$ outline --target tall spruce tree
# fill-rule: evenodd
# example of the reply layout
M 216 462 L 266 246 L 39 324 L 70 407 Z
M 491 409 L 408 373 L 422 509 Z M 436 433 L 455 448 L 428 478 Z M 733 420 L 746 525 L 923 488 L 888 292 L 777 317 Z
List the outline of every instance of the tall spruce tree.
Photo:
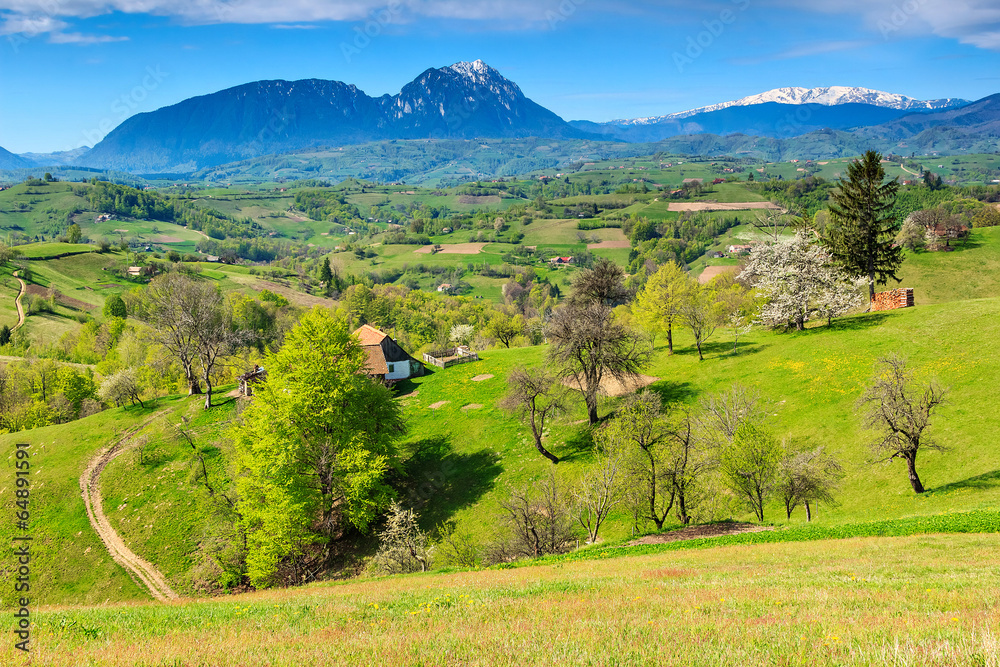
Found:
M 860 160 L 848 166 L 847 178 L 831 196 L 833 203 L 830 207 L 833 223 L 826 240 L 833 257 L 850 275 L 866 275 L 869 280 L 869 297 L 875 296 L 875 284 L 885 285 L 889 278 L 899 282 L 896 272 L 903 260 L 903 249 L 893 244 L 900 225 L 894 210 L 899 184 L 896 178 L 888 182 L 881 163 L 882 155 L 869 149 Z

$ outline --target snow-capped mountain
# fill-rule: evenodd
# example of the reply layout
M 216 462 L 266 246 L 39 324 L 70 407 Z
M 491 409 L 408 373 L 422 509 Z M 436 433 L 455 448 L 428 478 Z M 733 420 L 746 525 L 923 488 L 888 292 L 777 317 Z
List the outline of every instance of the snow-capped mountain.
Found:
M 799 105 L 804 104 L 818 104 L 826 106 L 837 106 L 847 104 L 862 104 L 905 111 L 934 110 L 953 108 L 967 104 L 967 100 L 952 98 L 932 100 L 919 100 L 903 95 L 859 87 L 832 86 L 816 88 L 783 87 L 735 100 L 661 116 L 610 121 L 610 124 L 622 126 L 654 124 L 666 120 L 677 120 L 700 114 L 738 106 L 752 106 L 771 102 L 781 104 Z

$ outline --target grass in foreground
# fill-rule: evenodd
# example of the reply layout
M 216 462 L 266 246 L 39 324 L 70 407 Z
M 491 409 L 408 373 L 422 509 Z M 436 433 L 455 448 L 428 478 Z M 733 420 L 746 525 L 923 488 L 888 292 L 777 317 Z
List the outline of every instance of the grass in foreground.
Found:
M 408 664 L 516 665 L 534 664 L 779 665 L 999 665 L 1000 571 L 995 555 L 1000 545 L 1000 535 L 927 535 L 901 538 L 870 538 L 676 552 L 600 561 L 558 563 L 515 569 L 403 576 L 252 594 L 221 600 L 82 609 L 48 609 L 36 615 L 33 660 L 46 665 L 227 665 Z M 10 642 L 0 648 L 0 662 L 22 664 Z

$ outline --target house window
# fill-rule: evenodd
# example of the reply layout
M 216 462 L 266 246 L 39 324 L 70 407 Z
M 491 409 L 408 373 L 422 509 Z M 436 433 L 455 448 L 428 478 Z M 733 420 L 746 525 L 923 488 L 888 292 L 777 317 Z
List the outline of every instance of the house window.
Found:
M 390 363 L 388 364 L 387 365 L 388 371 L 389 373 L 393 373 L 394 371 L 394 364 Z

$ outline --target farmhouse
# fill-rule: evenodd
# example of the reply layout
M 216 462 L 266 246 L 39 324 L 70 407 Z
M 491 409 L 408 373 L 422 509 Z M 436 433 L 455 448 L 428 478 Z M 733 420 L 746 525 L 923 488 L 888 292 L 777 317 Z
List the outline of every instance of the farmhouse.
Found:
M 441 283 L 437 288 L 437 292 L 448 293 L 453 289 L 453 285 L 446 283 Z
M 728 251 L 730 254 L 739 255 L 748 254 L 752 251 L 752 246 L 748 245 L 731 245 L 728 247 Z
M 368 361 L 367 365 L 368 375 L 388 383 L 423 374 L 423 365 L 411 356 L 396 343 L 393 339 L 383 332 L 367 324 L 357 329 L 353 334 L 360 342 L 367 356 Z
M 568 264 L 572 263 L 574 258 L 571 256 L 569 257 L 554 257 L 549 260 L 551 264 Z

